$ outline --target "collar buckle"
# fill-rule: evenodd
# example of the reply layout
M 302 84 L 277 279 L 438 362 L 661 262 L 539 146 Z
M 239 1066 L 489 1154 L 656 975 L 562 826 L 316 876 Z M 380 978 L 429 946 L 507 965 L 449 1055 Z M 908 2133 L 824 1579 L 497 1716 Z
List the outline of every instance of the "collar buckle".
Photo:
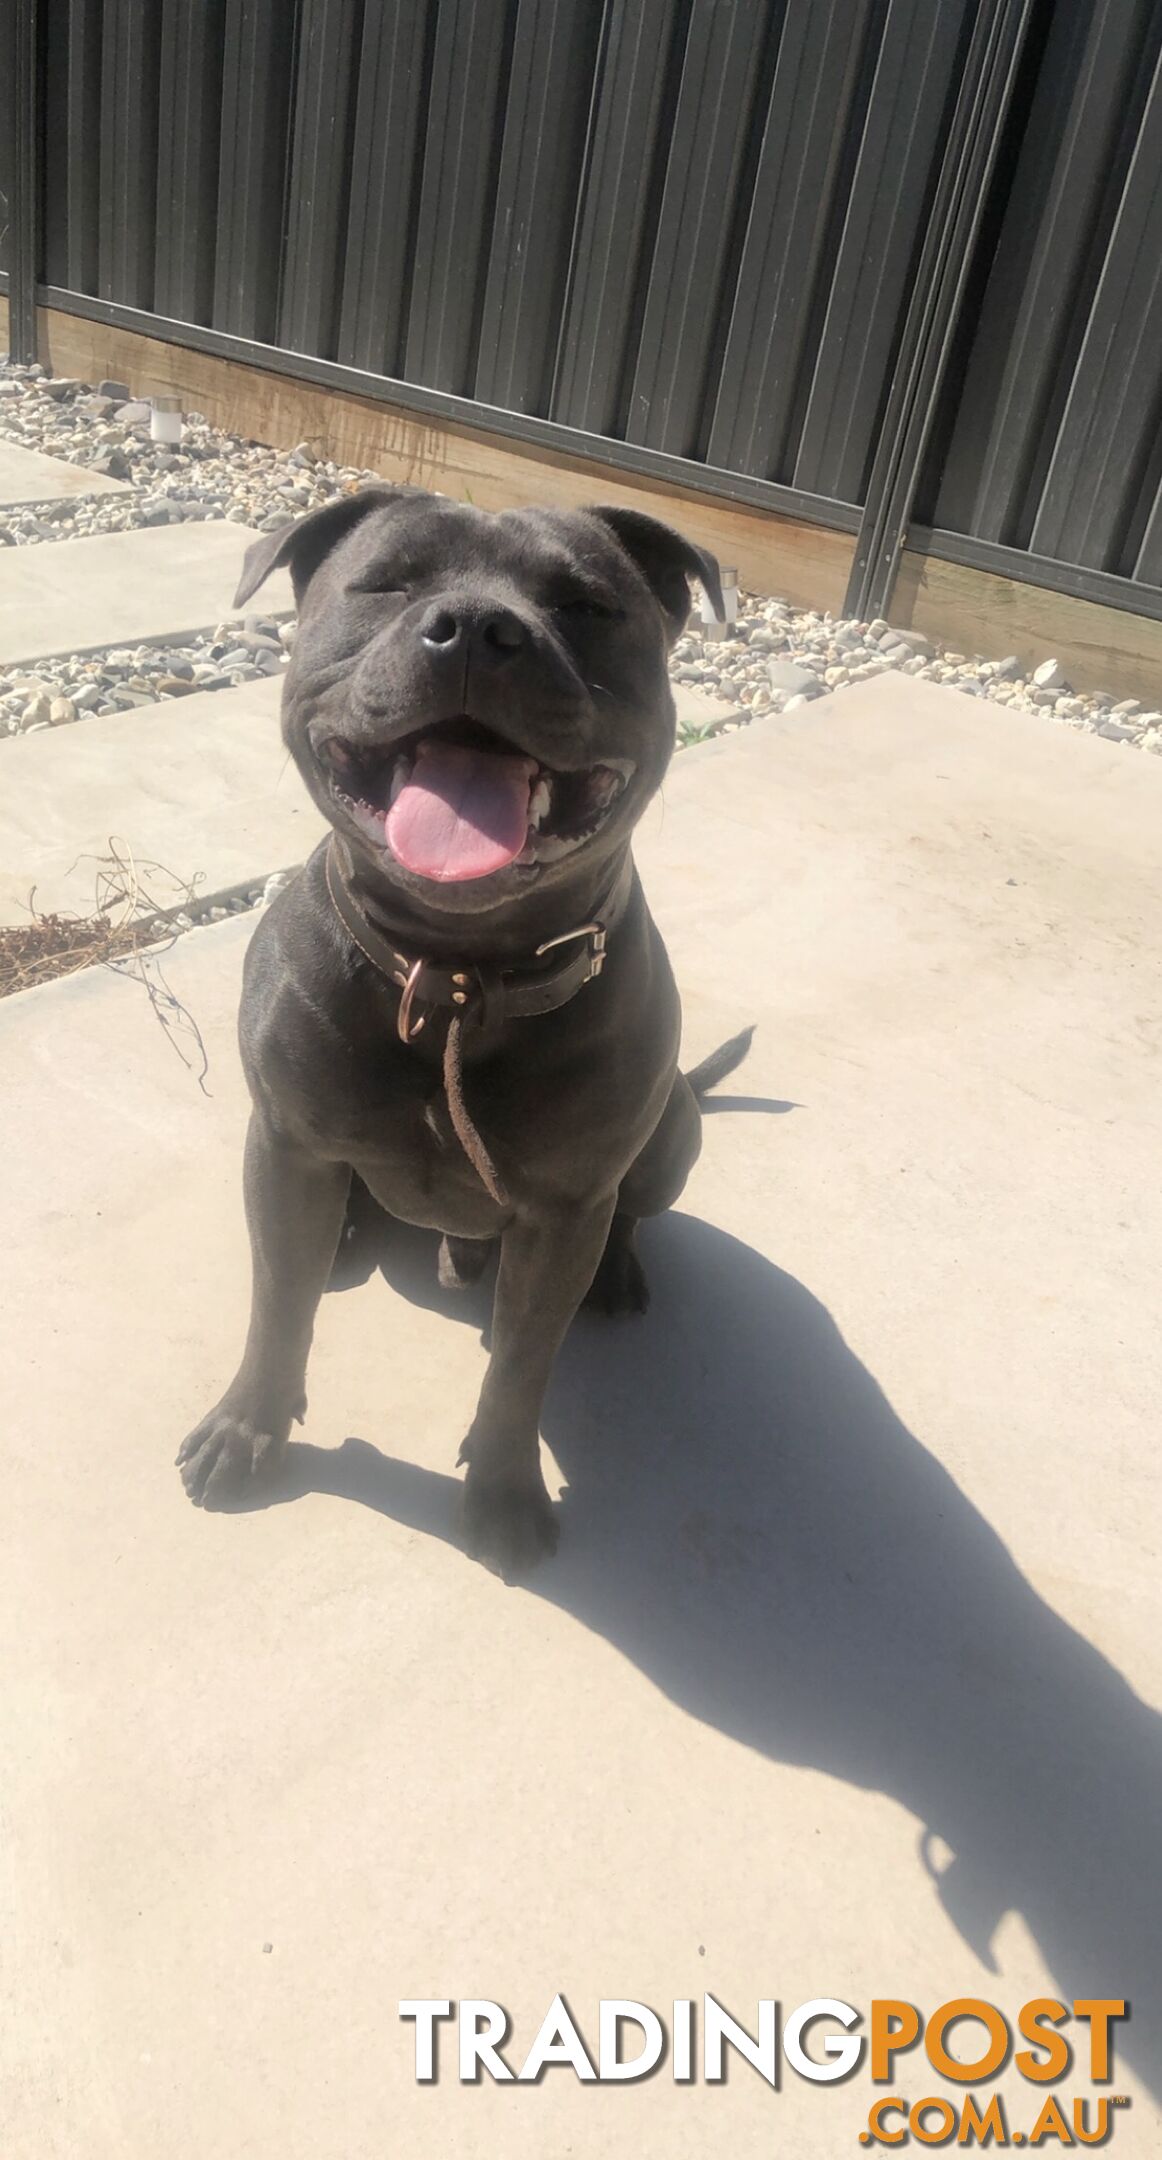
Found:
M 606 960 L 607 931 L 604 925 L 596 920 L 546 941 L 534 949 L 537 959 L 558 947 L 584 937 L 591 939 L 589 974 L 585 980 L 592 980 L 600 976 Z

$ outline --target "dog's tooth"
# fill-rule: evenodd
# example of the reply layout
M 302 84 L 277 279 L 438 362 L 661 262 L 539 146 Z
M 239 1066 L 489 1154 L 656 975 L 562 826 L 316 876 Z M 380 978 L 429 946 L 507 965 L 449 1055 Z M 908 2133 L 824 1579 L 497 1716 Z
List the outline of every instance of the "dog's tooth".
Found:
M 409 776 L 410 762 L 406 755 L 402 755 L 397 758 L 393 771 L 390 789 L 389 805 L 394 803 L 402 790 Z
M 529 822 L 534 829 L 539 827 L 551 807 L 551 790 L 548 780 L 542 777 L 533 791 L 530 799 Z
M 582 845 L 582 836 L 565 838 L 557 835 L 544 835 L 538 839 L 536 850 L 537 859 L 543 862 L 554 862 L 569 854 Z

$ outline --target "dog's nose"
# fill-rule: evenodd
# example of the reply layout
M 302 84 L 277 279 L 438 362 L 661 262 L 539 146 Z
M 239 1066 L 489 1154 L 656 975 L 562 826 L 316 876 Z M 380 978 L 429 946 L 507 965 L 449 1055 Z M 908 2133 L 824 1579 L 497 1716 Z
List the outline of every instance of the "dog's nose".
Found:
M 510 655 L 519 651 L 526 642 L 525 629 L 516 614 L 501 606 L 484 609 L 469 608 L 455 609 L 437 603 L 424 617 L 419 630 L 421 641 L 435 654 L 450 656 L 470 645 L 482 644 L 498 655 Z
M 420 627 L 420 635 L 422 642 L 435 649 L 445 649 L 455 646 L 460 640 L 462 626 L 457 617 L 445 608 L 433 608 L 425 617 Z

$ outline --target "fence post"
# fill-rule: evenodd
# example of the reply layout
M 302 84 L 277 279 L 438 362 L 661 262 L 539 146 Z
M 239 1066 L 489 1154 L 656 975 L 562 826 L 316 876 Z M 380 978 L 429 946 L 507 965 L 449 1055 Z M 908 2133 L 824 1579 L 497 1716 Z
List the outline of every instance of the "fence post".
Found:
M 865 620 L 888 611 L 941 390 L 969 267 L 1035 0 L 977 0 L 977 12 L 938 177 L 928 229 L 902 331 L 844 603 L 844 613 Z
M 9 273 L 8 277 L 9 351 L 12 360 L 29 365 L 37 360 L 36 286 L 39 263 L 41 181 L 37 20 L 37 0 L 2 0 L 6 31 L 3 43 L 9 60 L 3 118 L 8 140 L 8 167 Z

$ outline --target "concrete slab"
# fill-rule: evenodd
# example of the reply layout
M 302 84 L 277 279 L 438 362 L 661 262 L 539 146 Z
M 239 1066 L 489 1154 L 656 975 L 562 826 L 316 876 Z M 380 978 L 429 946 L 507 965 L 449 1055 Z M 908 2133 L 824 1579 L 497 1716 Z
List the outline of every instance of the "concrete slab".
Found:
M 210 897 L 249 879 L 306 859 L 323 825 L 283 747 L 277 721 L 282 679 L 272 678 L 233 690 L 202 694 L 9 740 L 0 754 L 0 923 L 26 920 L 30 887 L 35 886 L 37 907 L 87 913 L 93 909 L 99 858 L 107 857 L 114 835 L 137 861 L 161 863 L 183 883 L 198 877 L 200 897 Z
M 186 938 L 165 964 L 209 1051 L 208 1094 L 176 1059 L 140 986 L 99 973 L 0 1005 L 7 1222 L 4 1572 L 0 1576 L 8 1872 L 3 1923 L 6 2159 L 339 2160 L 367 2152 L 516 2159 L 855 2153 L 872 2097 L 961 2092 L 912 2051 L 889 2086 L 810 2084 L 787 2071 L 776 2094 L 737 2058 L 724 2087 L 657 2076 L 600 2093 L 557 2066 L 536 2085 L 459 2084 L 447 2043 L 438 2084 L 416 2085 L 400 1998 L 492 1997 L 511 2014 L 518 2065 L 558 1989 L 595 2045 L 598 1998 L 631 1995 L 661 2011 L 706 1989 L 754 2030 L 757 1999 L 906 1997 L 926 2011 L 966 1994 L 1015 2012 L 1034 1995 L 1132 1997 L 1115 2049 L 1117 2150 L 1157 2150 L 1159 1872 L 1159 1177 L 1157 823 L 1162 774 L 1109 746 L 890 677 L 679 760 L 639 852 L 685 993 L 691 1058 L 749 1018 L 761 1023 L 750 1063 L 707 1120 L 705 1151 L 679 1212 L 645 1233 L 655 1302 L 640 1325 L 578 1322 L 559 1363 L 544 1430 L 567 1488 L 560 1558 L 525 1590 L 507 1592 L 456 1551 L 452 1459 L 483 1368 L 482 1303 L 442 1304 L 426 1243 L 401 1236 L 394 1280 L 327 1300 L 317 1332 L 309 1420 L 284 1503 L 232 1518 L 189 1511 L 170 1461 L 177 1439 L 218 1388 L 238 1348 L 246 1273 L 237 1178 L 244 1112 L 232 1028 L 247 922 Z M 1028 2133 L 1047 2094 L 1007 2068 L 999 2082 L 1012 2127 Z M 1059 2100 L 1091 2093 L 1084 2051 Z
M 0 440 L 0 506 L 16 506 L 51 500 L 124 491 L 126 483 L 59 459 Z
M 243 557 L 255 535 L 248 527 L 223 521 L 185 524 L 0 551 L 0 666 L 28 662 L 50 655 L 153 640 L 175 640 L 211 625 L 230 611 Z M 280 571 L 262 591 L 261 611 L 276 614 L 294 610 L 289 578 Z

